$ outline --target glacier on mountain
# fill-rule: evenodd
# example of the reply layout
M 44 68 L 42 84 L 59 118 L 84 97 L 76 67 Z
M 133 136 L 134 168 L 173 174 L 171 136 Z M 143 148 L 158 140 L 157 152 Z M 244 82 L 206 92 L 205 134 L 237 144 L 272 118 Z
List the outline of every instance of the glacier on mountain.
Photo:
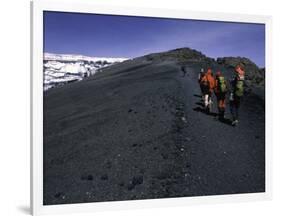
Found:
M 44 76 L 44 91 L 54 87 L 63 85 L 67 83 L 78 81 L 82 80 L 83 78 L 88 77 L 93 75 L 100 69 L 116 63 L 121 62 L 127 60 L 126 58 L 117 58 L 95 57 L 91 57 L 80 55 L 55 54 L 49 53 L 44 53 L 44 60 L 43 64 Z

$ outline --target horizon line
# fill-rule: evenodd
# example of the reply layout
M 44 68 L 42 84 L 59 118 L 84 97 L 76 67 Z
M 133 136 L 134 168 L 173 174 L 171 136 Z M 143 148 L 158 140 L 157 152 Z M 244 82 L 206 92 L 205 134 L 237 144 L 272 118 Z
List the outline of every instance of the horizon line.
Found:
M 94 58 L 101 58 L 120 59 L 124 59 L 128 60 L 137 58 L 152 54 L 162 53 L 176 50 L 181 49 L 187 49 L 194 50 L 201 53 L 201 54 L 206 56 L 208 58 L 215 59 L 216 62 L 219 58 L 245 58 L 251 61 L 252 62 L 260 69 L 266 68 L 264 64 L 264 66 L 260 66 L 250 58 L 249 57 L 241 56 L 225 56 L 215 57 L 211 57 L 198 50 L 188 47 L 177 47 L 179 48 L 168 49 L 170 50 L 152 52 L 144 54 L 144 55 L 132 57 L 111 57 L 99 56 L 95 56 L 84 54 L 67 53 L 63 53 L 45 52 L 43 50 L 43 54 L 63 55 L 81 56 L 83 57 Z

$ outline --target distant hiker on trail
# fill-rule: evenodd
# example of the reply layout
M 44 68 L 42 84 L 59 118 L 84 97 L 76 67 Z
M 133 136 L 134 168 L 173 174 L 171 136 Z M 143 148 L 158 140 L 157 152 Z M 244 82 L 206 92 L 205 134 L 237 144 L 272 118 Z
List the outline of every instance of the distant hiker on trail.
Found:
M 209 67 L 206 72 L 201 79 L 200 84 L 201 87 L 202 85 L 202 92 L 204 96 L 204 105 L 207 113 L 209 113 L 211 109 L 212 100 L 211 100 L 213 89 L 214 91 L 215 84 L 215 80 L 212 74 L 212 71 Z
M 232 116 L 232 125 L 235 126 L 238 124 L 239 111 L 240 103 L 241 99 L 244 94 L 244 88 L 245 72 L 244 65 L 242 64 L 238 64 L 235 69 L 235 77 L 231 82 L 232 91 L 230 95 L 230 109 Z
M 217 98 L 218 114 L 219 120 L 224 120 L 224 116 L 226 103 L 225 98 L 226 100 L 226 95 L 228 87 L 227 88 L 227 83 L 225 79 L 225 78 L 219 70 L 216 74 L 215 85 L 215 90 L 214 88 L 215 94 Z
M 184 78 L 187 72 L 185 68 L 185 66 L 181 66 L 181 71 L 183 72 L 183 76 Z

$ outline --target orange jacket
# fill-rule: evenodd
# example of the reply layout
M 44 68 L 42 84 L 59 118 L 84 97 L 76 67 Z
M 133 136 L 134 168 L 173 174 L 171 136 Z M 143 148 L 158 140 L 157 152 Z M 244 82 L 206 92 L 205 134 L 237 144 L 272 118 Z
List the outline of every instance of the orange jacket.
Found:
M 207 81 L 208 79 L 210 90 L 212 91 L 215 87 L 215 79 L 212 74 L 212 72 L 209 68 L 209 70 L 207 70 L 206 76 L 205 74 Z

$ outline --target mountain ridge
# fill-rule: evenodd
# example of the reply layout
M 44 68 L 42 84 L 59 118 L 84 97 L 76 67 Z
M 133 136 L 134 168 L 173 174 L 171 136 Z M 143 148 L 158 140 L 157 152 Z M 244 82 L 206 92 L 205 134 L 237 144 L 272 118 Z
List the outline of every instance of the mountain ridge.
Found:
M 205 71 L 208 67 L 212 68 L 214 73 L 219 70 L 230 80 L 233 76 L 235 66 L 239 63 L 245 64 L 246 74 L 245 89 L 247 93 L 254 92 L 263 98 L 265 94 L 263 90 L 265 83 L 265 68 L 259 68 L 251 59 L 244 57 L 218 57 L 217 59 L 208 57 L 203 53 L 197 50 L 187 47 L 178 48 L 162 52 L 153 53 L 130 59 L 118 58 L 114 60 L 113 58 L 107 58 L 89 57 L 80 55 L 76 56 L 54 54 L 53 56 L 46 53 L 46 59 L 49 59 L 48 62 L 52 62 L 56 60 L 65 63 L 62 59 L 66 59 L 67 63 L 74 64 L 70 67 L 76 72 L 66 71 L 68 70 L 63 71 L 66 76 L 63 78 L 59 77 L 60 73 L 56 74 L 55 72 L 61 72 L 54 70 L 50 71 L 46 70 L 49 78 L 46 82 L 46 89 L 56 86 L 71 82 L 80 81 L 87 77 L 92 76 L 100 72 L 105 72 L 107 67 L 116 67 L 115 65 L 121 64 L 125 66 L 133 65 L 131 69 L 144 62 L 148 64 L 157 64 L 162 62 L 173 61 L 182 66 L 182 67 L 196 65 L 198 72 L 204 67 Z M 86 64 L 85 67 L 80 64 Z M 129 71 L 134 72 L 134 69 Z M 53 79 L 54 75 L 56 79 Z M 111 72 L 115 70 L 111 70 Z

